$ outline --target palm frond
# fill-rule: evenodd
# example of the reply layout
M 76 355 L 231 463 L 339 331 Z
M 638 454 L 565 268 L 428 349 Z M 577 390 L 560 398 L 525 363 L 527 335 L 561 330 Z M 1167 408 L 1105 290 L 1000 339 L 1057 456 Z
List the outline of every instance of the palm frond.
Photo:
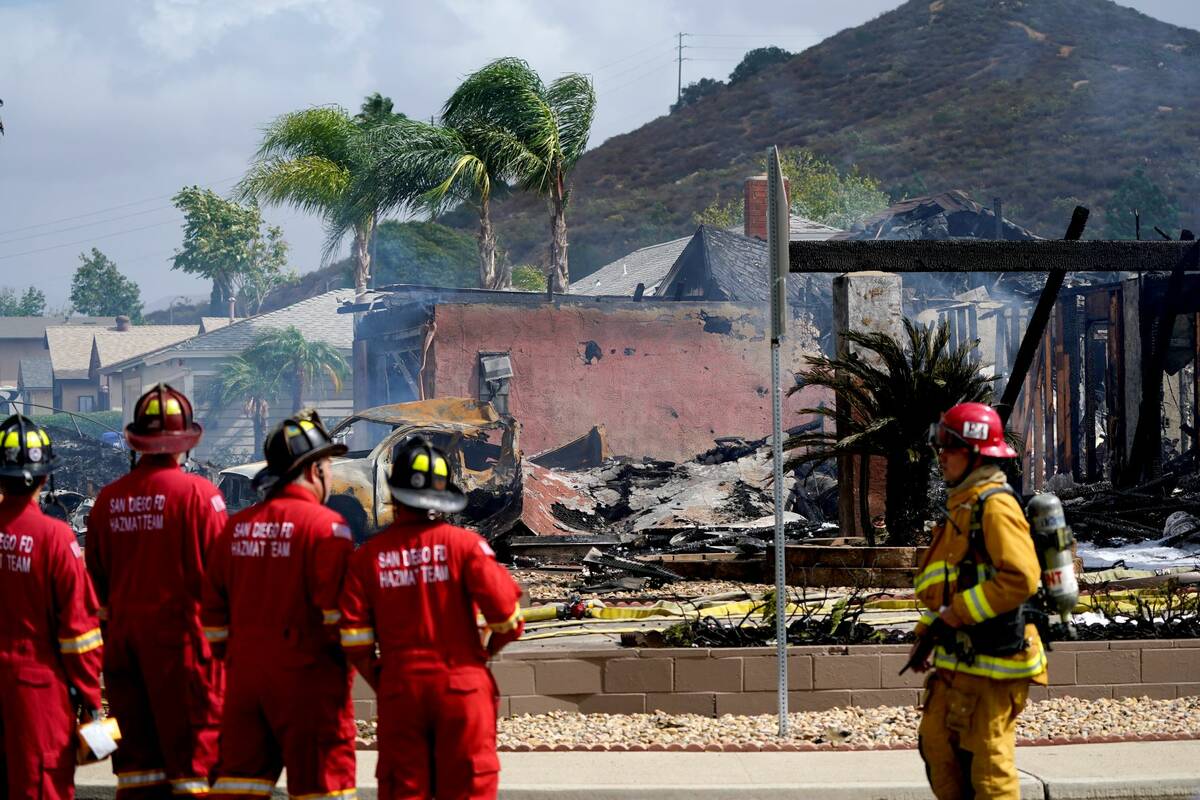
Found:
M 303 211 L 325 214 L 343 202 L 350 184 L 351 172 L 344 166 L 321 156 L 303 156 L 290 159 L 269 158 L 255 163 L 237 187 L 237 193 L 240 198 L 270 205 L 289 205 Z
M 336 163 L 345 164 L 349 159 L 350 142 L 357 136 L 359 131 L 347 111 L 338 105 L 316 107 L 281 115 L 266 126 L 256 158 L 261 160 L 278 158 L 289 159 L 310 156 L 320 156 Z
M 575 72 L 554 80 L 547 89 L 546 101 L 554 111 L 558 131 L 559 147 L 562 154 L 562 168 L 565 172 L 571 169 L 586 149 L 596 109 L 596 94 L 590 77 Z

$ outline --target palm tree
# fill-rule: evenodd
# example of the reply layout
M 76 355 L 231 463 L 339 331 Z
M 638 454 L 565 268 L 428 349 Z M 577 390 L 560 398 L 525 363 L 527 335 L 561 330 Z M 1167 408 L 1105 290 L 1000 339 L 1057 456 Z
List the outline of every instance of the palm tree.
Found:
M 317 107 L 282 115 L 268 125 L 252 166 L 237 188 L 241 196 L 264 204 L 283 205 L 321 214 L 332 227 L 334 219 L 353 213 L 346 222 L 353 231 L 356 293 L 361 294 L 367 290 L 371 266 L 370 242 L 378 215 L 378 206 L 368 203 L 347 204 L 347 193 L 352 182 L 371 171 L 371 149 L 362 143 L 370 131 L 398 116 L 391 112 L 391 99 L 376 94 L 366 98 L 361 113 L 352 119 L 343 108 L 335 106 Z
M 393 110 L 393 102 L 390 97 L 383 96 L 380 92 L 375 92 L 364 99 L 359 113 L 355 115 L 354 119 L 356 123 L 370 126 L 388 122 L 394 120 L 398 115 Z
M 307 340 L 297 328 L 290 326 L 285 328 L 266 331 L 258 335 L 252 345 L 243 354 L 243 359 L 265 373 L 271 373 L 281 385 L 290 385 L 294 412 L 300 411 L 303 406 L 303 397 L 307 389 L 323 377 L 328 378 L 335 392 L 341 392 L 344 381 L 349 374 L 348 364 L 336 348 L 326 342 Z
M 262 369 L 261 365 L 254 363 L 242 356 L 236 356 L 222 364 L 215 387 L 215 406 L 226 406 L 239 402 L 244 415 L 252 421 L 256 453 L 264 442 L 269 422 L 271 402 L 282 394 L 283 386 L 278 372 Z
M 501 58 L 467 77 L 443 107 L 443 118 L 446 125 L 478 137 L 488 163 L 500 165 L 510 171 L 521 187 L 549 198 L 551 212 L 550 279 L 555 292 L 565 292 L 569 285 L 568 248 L 565 213 L 569 198 L 567 176 L 585 150 L 595 112 L 596 95 L 589 77 L 575 73 L 564 75 L 547 86 L 525 61 L 515 58 Z
M 840 357 L 813 356 L 792 393 L 808 385 L 822 386 L 836 393 L 836 408 L 806 408 L 800 413 L 820 415 L 835 422 L 839 432 L 818 430 L 791 435 L 783 445 L 788 451 L 802 450 L 790 456 L 785 468 L 851 454 L 884 457 L 887 464 L 886 519 L 890 545 L 903 545 L 915 542 L 928 515 L 930 481 L 935 461 L 933 451 L 925 444 L 929 429 L 951 405 L 962 402 L 990 402 L 994 379 L 983 376 L 973 354 L 977 341 L 949 348 L 949 328 L 918 325 L 905 318 L 905 342 L 879 332 L 845 332 L 848 341 L 870 355 L 864 356 L 853 351 Z
M 462 202 L 474 206 L 480 218 L 478 238 L 479 262 L 479 287 L 489 289 L 511 288 L 511 266 L 497 263 L 497 247 L 490 206 L 493 189 L 511 169 L 497 154 L 487 149 L 483 135 L 476 125 L 467 125 L 460 128 L 401 119 L 378 128 L 367 145 L 374 149 L 372 173 L 363 180 L 356 181 L 350 192 L 350 206 L 374 204 L 381 212 L 402 209 L 427 211 L 435 216 Z M 331 242 L 339 237 L 336 226 L 330 233 Z M 352 212 L 347 215 L 347 221 L 355 216 Z

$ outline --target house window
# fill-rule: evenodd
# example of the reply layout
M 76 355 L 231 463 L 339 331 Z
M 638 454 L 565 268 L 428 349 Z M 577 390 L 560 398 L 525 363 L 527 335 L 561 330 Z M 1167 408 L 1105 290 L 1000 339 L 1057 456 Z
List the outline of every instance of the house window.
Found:
M 82 395 L 77 398 L 77 411 L 81 413 L 89 413 L 95 411 L 95 397 L 91 395 Z
M 509 415 L 509 406 L 510 384 L 513 373 L 509 352 L 479 352 L 479 399 L 484 402 L 490 402 L 500 415 Z

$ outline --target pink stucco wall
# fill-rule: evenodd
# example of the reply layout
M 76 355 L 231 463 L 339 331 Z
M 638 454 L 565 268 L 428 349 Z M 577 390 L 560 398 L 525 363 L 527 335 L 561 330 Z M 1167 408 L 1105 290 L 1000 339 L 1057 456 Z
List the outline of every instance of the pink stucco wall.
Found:
M 478 396 L 478 352 L 510 350 L 514 373 L 509 410 L 521 425 L 521 450 L 531 454 L 566 442 L 603 423 L 613 454 L 683 460 L 712 447 L 715 436 L 765 437 L 771 423 L 769 344 L 763 334 L 765 315 L 734 304 L 656 303 L 631 308 L 631 304 L 596 306 L 557 303 L 531 306 L 474 303 L 437 305 L 435 313 L 434 382 L 436 396 Z M 799 346 L 784 344 L 783 385 L 791 385 L 792 373 L 804 366 Z M 795 410 L 814 403 L 807 391 L 785 400 L 784 427 L 802 422 Z M 585 359 L 591 341 L 599 348 L 599 358 Z

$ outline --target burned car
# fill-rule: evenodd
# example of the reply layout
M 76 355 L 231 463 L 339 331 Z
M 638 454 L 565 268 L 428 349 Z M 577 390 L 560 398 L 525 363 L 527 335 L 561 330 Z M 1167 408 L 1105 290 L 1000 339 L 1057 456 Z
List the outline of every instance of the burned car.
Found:
M 478 529 L 492 528 L 520 495 L 521 475 L 517 422 L 500 416 L 489 403 L 464 398 L 440 398 L 375 407 L 358 412 L 337 423 L 330 436 L 351 448 L 346 455 L 332 460 L 333 488 L 328 505 L 346 517 L 357 543 L 392 522 L 392 499 L 386 482 L 395 456 L 407 438 L 421 435 L 448 454 L 454 479 L 468 496 L 468 507 L 456 518 Z M 231 514 L 261 499 L 250 481 L 266 463 L 261 461 L 221 470 L 218 484 Z

